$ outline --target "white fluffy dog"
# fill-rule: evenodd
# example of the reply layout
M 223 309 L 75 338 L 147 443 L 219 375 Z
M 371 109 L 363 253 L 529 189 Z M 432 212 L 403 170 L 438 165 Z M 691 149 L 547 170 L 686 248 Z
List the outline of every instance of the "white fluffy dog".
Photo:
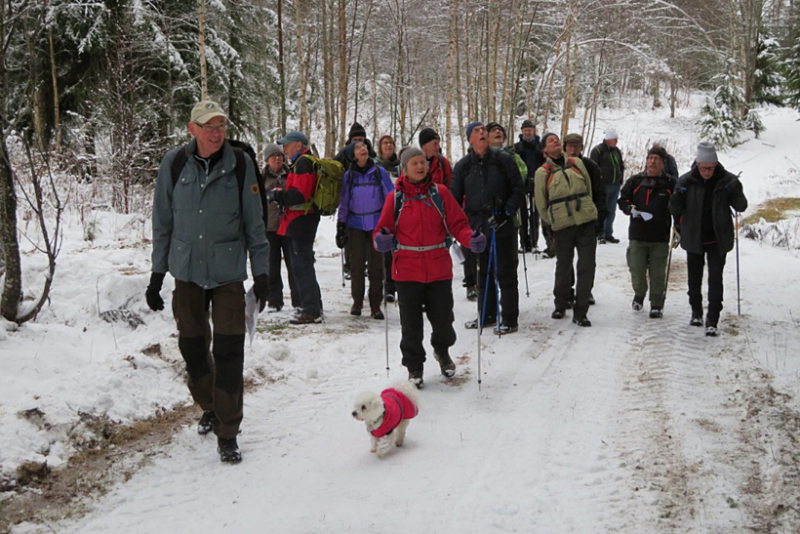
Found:
M 418 392 L 416 387 L 408 381 L 394 383 L 390 388 L 386 389 L 379 395 L 372 392 L 363 392 L 358 395 L 353 406 L 352 415 L 355 419 L 364 422 L 371 439 L 371 447 L 370 452 L 377 453 L 378 458 L 383 458 L 393 445 L 399 447 L 403 445 L 407 427 L 411 419 L 418 414 Z

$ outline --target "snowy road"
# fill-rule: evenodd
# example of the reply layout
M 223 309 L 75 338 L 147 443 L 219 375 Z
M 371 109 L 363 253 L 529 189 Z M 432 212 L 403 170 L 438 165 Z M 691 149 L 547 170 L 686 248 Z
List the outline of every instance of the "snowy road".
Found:
M 380 460 L 368 452 L 368 439 L 362 425 L 349 418 L 351 401 L 361 389 L 378 390 L 406 375 L 400 365 L 396 328 L 390 333 L 391 379 L 386 380 L 383 323 L 347 315 L 349 289 L 336 288 L 337 257 L 320 259 L 321 277 L 329 282 L 326 294 L 327 323 L 304 328 L 278 329 L 257 339 L 247 365 L 265 367 L 278 381 L 246 396 L 244 431 L 240 438 L 245 461 L 236 467 L 219 464 L 213 437 L 199 437 L 188 427 L 154 462 L 100 500 L 91 514 L 62 530 L 77 533 L 167 533 L 232 532 L 479 533 L 498 532 L 559 533 L 744 533 L 765 524 L 771 506 L 798 498 L 774 478 L 762 449 L 752 444 L 770 430 L 747 416 L 753 392 L 767 388 L 772 380 L 753 356 L 752 341 L 770 336 L 761 322 L 736 317 L 733 262 L 726 269 L 727 308 L 720 339 L 705 338 L 700 328 L 688 327 L 683 252 L 676 252 L 664 320 L 653 320 L 631 311 L 623 244 L 598 248 L 597 304 L 589 311 L 594 327 L 582 330 L 568 320 L 550 320 L 553 260 L 527 261 L 532 297 L 525 298 L 521 266 L 521 332 L 500 339 L 485 332 L 482 339 L 483 385 L 477 391 L 476 335 L 460 326 L 473 313 L 460 288 L 456 289 L 458 341 L 454 351 L 461 379 L 450 385 L 435 375 L 435 362 L 428 362 L 420 415 L 410 426 L 406 445 Z M 785 515 L 770 532 L 794 532 L 799 519 Z M 743 254 L 755 254 L 758 246 L 747 242 Z M 390 310 L 390 319 L 396 327 L 397 311 Z M 772 249 L 758 254 L 784 254 Z

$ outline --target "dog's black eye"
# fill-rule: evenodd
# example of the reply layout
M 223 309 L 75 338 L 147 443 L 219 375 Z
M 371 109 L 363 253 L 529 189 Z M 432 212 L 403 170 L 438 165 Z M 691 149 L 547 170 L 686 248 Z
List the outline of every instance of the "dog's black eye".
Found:
M 367 410 L 366 409 L 366 405 L 362 404 L 361 409 L 363 411 Z

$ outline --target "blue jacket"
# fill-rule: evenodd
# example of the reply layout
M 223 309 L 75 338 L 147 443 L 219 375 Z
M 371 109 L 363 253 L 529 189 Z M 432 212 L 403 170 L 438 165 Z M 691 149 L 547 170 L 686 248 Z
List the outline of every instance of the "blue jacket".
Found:
M 386 170 L 369 159 L 369 168 L 363 173 L 354 165 L 345 174 L 343 181 L 340 203 L 338 210 L 338 223 L 346 223 L 348 227 L 368 231 L 374 230 L 379 219 L 387 195 L 394 190 L 390 176 Z
M 170 273 L 175 279 L 196 284 L 208 290 L 229 283 L 247 280 L 247 252 L 249 252 L 252 276 L 268 273 L 269 246 L 266 236 L 254 165 L 249 157 L 245 158 L 247 167 L 244 187 L 240 194 L 235 168 L 236 158 L 229 144 L 224 142 L 222 157 L 207 175 L 204 163 L 196 158 L 196 140 L 189 144 L 190 156 L 182 170 L 174 187 L 172 183 L 171 164 L 179 148 L 169 151 L 161 162 L 154 194 L 152 272 Z

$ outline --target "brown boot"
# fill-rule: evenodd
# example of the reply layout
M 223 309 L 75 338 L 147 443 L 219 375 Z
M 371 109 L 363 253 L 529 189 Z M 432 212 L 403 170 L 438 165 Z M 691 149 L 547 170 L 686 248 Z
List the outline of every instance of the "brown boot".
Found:
M 350 315 L 357 316 L 361 316 L 362 312 L 363 303 L 359 302 L 354 302 L 352 306 L 350 311 Z
M 375 307 L 371 307 L 371 316 L 373 319 L 380 320 L 384 320 L 384 315 L 379 306 Z
M 434 351 L 434 356 L 440 366 L 441 374 L 446 377 L 449 378 L 454 376 L 456 371 L 456 365 L 448 354 L 439 354 Z

